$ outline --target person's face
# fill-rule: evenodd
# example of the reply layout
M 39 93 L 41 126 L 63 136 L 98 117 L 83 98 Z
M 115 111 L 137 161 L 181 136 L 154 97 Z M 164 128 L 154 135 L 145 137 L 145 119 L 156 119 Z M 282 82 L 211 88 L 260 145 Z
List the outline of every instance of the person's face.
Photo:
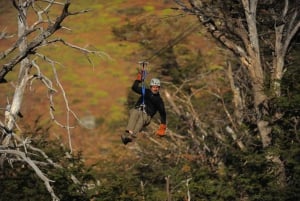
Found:
M 153 94 L 157 94 L 159 92 L 160 86 L 152 85 L 154 86 L 150 86 L 150 89 Z

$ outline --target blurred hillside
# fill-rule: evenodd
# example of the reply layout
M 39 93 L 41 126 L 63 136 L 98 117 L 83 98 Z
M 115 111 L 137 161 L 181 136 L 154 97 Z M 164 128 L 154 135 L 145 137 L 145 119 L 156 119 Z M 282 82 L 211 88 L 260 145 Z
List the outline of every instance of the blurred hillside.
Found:
M 73 120 L 74 128 L 72 132 L 73 145 L 75 150 L 82 150 L 88 161 L 110 158 L 117 159 L 131 153 L 130 150 L 120 143 L 119 135 L 126 123 L 127 113 L 127 97 L 132 81 L 135 77 L 138 62 L 146 57 L 137 42 L 132 41 L 129 37 L 144 37 L 140 35 L 128 36 L 128 40 L 119 40 L 112 33 L 113 27 L 119 27 L 128 23 L 137 21 L 141 19 L 152 20 L 154 24 L 161 23 L 166 18 L 179 15 L 169 8 L 174 6 L 171 0 L 160 1 L 152 0 L 143 1 L 139 0 L 120 1 L 116 0 L 111 1 L 101 0 L 87 0 L 83 1 L 75 0 L 71 3 L 70 11 L 76 11 L 88 8 L 90 12 L 80 15 L 68 17 L 64 25 L 72 30 L 62 30 L 54 37 L 60 37 L 73 44 L 103 52 L 103 57 L 94 56 L 90 58 L 93 64 L 81 53 L 59 45 L 46 48 L 43 53 L 63 65 L 57 67 L 58 73 L 69 101 L 69 106 L 82 121 L 86 123 L 85 127 Z M 53 137 L 61 137 L 66 139 L 66 131 L 50 122 L 49 109 L 46 89 L 36 81 L 27 92 L 23 104 L 22 111 L 24 118 L 20 123 L 21 128 L 34 125 L 34 121 L 40 116 L 40 124 L 52 124 Z M 12 5 L 0 1 L 0 29 L 12 33 L 16 33 L 16 16 Z M 18 71 L 13 71 L 7 78 L 9 82 L 0 86 L 0 108 L 5 107 L 7 101 L 11 101 L 13 94 L 13 87 Z M 66 120 L 64 101 L 61 92 L 55 96 L 55 110 L 56 118 L 63 122 Z M 208 55 L 212 44 L 198 37 L 198 41 L 189 43 L 197 52 L 201 46 Z M 0 51 L 5 50 L 16 39 L 16 35 L 12 39 L 0 41 Z M 43 66 L 43 72 L 51 76 L 51 67 Z M 150 69 L 157 65 L 155 60 L 150 65 Z M 158 72 L 152 72 L 153 76 Z M 163 47 L 158 46 L 157 50 Z

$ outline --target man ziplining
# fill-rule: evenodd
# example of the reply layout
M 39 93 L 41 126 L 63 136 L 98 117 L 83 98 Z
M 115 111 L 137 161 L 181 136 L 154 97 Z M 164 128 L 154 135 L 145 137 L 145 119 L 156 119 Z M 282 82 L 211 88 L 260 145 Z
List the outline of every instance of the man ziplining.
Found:
M 130 110 L 130 114 L 128 124 L 125 132 L 121 136 L 122 141 L 125 145 L 128 143 L 133 141 L 133 138 L 136 138 L 138 133 L 142 130 L 143 127 L 147 126 L 150 122 L 152 118 L 156 113 L 158 111 L 160 115 L 160 125 L 156 135 L 161 136 L 165 136 L 166 126 L 166 114 L 165 110 L 164 103 L 159 93 L 160 87 L 160 80 L 156 78 L 151 79 L 150 84 L 150 89 L 145 88 L 144 82 L 146 75 L 145 66 L 149 63 L 145 61 L 150 61 L 170 48 L 177 44 L 184 39 L 190 34 L 194 32 L 199 26 L 199 22 L 194 22 L 196 23 L 190 25 L 174 38 L 168 41 L 166 46 L 164 46 L 157 51 L 152 55 L 144 61 L 138 63 L 142 66 L 142 70 L 138 73 L 138 77 L 134 82 L 132 87 L 133 91 L 141 95 L 134 108 Z
M 166 113 L 163 100 L 160 95 L 159 91 L 161 86 L 160 80 L 156 78 L 152 78 L 150 82 L 150 89 L 145 87 L 144 81 L 146 76 L 146 72 L 144 68 L 146 64 L 145 62 L 141 62 L 143 68 L 138 73 L 137 77 L 132 86 L 132 90 L 137 93 L 141 95 L 136 103 L 134 108 L 130 110 L 130 114 L 127 126 L 125 132 L 121 136 L 122 143 L 126 144 L 133 141 L 133 138 L 136 138 L 138 133 L 145 127 L 150 124 L 151 119 L 158 111 L 160 115 L 160 124 L 159 128 L 155 134 L 161 137 L 165 136 L 166 126 Z

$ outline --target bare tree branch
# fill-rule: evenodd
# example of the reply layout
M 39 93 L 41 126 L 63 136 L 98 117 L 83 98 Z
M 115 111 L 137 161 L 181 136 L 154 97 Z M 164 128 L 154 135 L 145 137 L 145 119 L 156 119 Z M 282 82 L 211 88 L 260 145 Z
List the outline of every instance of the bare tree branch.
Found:
M 26 49 L 22 51 L 17 55 L 8 63 L 3 65 L 2 69 L 0 71 L 0 81 L 5 79 L 6 74 L 11 71 L 12 71 L 14 67 L 26 57 L 31 54 L 34 54 L 37 47 L 39 47 L 44 42 L 46 38 L 48 38 L 52 35 L 59 29 L 61 28 L 61 24 L 64 19 L 69 15 L 68 9 L 70 5 L 70 4 L 69 0 L 64 4 L 61 15 L 57 17 L 55 23 L 51 25 L 44 31 L 36 37 L 27 45 Z
M 50 182 L 54 182 L 50 180 L 49 180 L 36 164 L 28 157 L 27 157 L 25 153 L 17 150 L 13 150 L 9 149 L 3 150 L 0 149 L 0 154 L 12 154 L 12 155 L 21 157 L 35 172 L 39 178 L 43 181 L 49 193 L 51 194 L 52 198 L 53 201 L 58 201 L 60 200 L 56 195 L 51 185 L 50 186 Z

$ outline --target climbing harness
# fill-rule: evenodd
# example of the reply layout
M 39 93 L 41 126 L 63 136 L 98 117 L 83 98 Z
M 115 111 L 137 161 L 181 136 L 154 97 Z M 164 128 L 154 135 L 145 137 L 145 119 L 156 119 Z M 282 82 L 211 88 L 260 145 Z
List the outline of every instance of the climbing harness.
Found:
M 145 81 L 147 74 L 146 68 L 148 64 L 148 62 L 144 61 L 140 61 L 139 63 L 142 69 L 141 71 L 142 79 L 141 77 L 142 85 L 142 102 L 140 106 L 139 105 L 139 109 L 146 113 L 145 107 L 146 109 L 145 100 L 145 94 L 146 90 Z

